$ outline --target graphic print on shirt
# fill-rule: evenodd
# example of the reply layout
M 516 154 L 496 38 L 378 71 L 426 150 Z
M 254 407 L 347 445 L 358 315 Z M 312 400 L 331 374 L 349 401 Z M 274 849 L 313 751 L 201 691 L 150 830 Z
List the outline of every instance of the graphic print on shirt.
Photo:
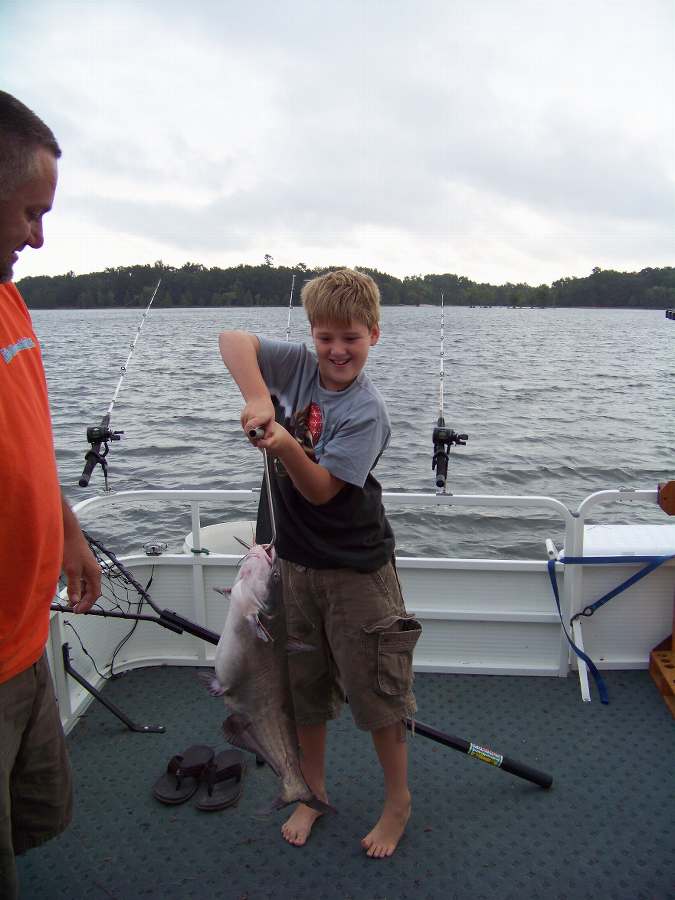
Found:
M 6 363 L 9 364 L 16 355 L 21 351 L 35 348 L 35 344 L 31 337 L 24 337 L 13 344 L 6 347 L 0 348 L 0 354 Z
M 317 403 L 311 402 L 304 409 L 294 412 L 288 417 L 282 409 L 282 423 L 287 430 L 301 446 L 306 454 L 313 462 L 317 462 L 314 448 L 321 434 L 323 426 L 321 409 Z M 275 469 L 278 475 L 287 476 L 286 469 L 277 457 L 275 463 Z

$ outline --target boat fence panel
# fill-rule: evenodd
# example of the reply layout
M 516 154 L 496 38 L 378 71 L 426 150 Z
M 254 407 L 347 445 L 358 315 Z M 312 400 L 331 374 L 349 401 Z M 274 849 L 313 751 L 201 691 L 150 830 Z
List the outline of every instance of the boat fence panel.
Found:
M 592 616 L 579 620 L 583 628 L 583 639 L 586 652 L 600 669 L 648 668 L 650 651 L 667 636 L 668 628 L 666 624 L 673 614 L 673 586 L 675 582 L 675 563 L 669 563 L 650 574 L 647 578 L 616 596 Z M 642 568 L 640 564 L 634 565 L 586 567 L 584 574 L 582 608 L 595 600 Z
M 541 560 L 503 560 L 400 557 L 397 563 L 407 607 L 422 622 L 423 632 L 414 655 L 415 668 L 420 671 L 508 674 L 567 675 L 572 655 L 559 620 L 547 572 L 546 535 L 542 535 Z M 670 562 L 583 621 L 583 637 L 587 651 L 600 668 L 648 667 L 649 651 L 666 636 L 671 626 L 674 564 Z M 149 590 L 154 603 L 216 633 L 221 633 L 230 600 L 216 589 L 232 587 L 241 555 L 234 550 L 194 554 L 187 545 L 181 553 L 120 557 L 143 587 L 153 578 Z M 64 726 L 70 729 L 92 696 L 63 670 L 62 646 L 68 643 L 73 667 L 97 688 L 110 673 L 111 656 L 133 625 L 126 621 L 53 613 L 48 651 Z M 420 506 L 446 504 L 480 507 L 542 507 L 559 514 L 565 525 L 566 549 L 570 556 L 583 556 L 585 515 L 590 508 L 617 500 L 654 502 L 656 492 L 603 491 L 588 497 L 573 516 L 561 502 L 548 497 L 506 497 L 434 495 L 385 495 L 387 504 Z M 130 639 L 116 652 L 114 671 L 164 664 L 198 666 L 213 664 L 215 646 L 191 635 L 173 633 L 151 622 L 137 622 Z M 197 547 L 201 546 L 200 503 L 215 503 L 225 510 L 232 501 L 240 518 L 242 501 L 256 505 L 257 491 L 132 491 L 88 499 L 74 508 L 85 524 L 104 525 L 111 504 L 135 508 L 159 501 L 184 504 Z M 630 574 L 631 566 L 568 566 L 556 563 L 565 620 Z

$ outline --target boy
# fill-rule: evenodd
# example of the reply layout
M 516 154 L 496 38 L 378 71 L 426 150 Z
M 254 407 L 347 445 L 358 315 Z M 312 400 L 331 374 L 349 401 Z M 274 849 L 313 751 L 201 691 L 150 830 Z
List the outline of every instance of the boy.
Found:
M 289 656 L 289 668 L 304 777 L 316 796 L 327 802 L 324 755 L 328 720 L 336 717 L 346 693 L 357 727 L 370 732 L 384 774 L 385 800 L 381 818 L 361 842 L 369 857 L 392 856 L 411 812 L 404 719 L 417 709 L 412 692 L 412 652 L 422 628 L 405 610 L 394 564 L 394 537 L 381 504 L 381 489 L 371 472 L 390 439 L 390 425 L 384 401 L 363 371 L 370 349 L 379 339 L 379 290 L 370 276 L 342 269 L 311 280 L 302 290 L 316 356 L 302 344 L 269 340 L 242 332 L 223 332 L 219 340 L 223 360 L 241 390 L 245 403 L 240 419 L 247 436 L 257 428 L 265 429 L 262 438 L 248 438 L 275 458 L 271 476 L 277 533 L 276 548 L 281 564 L 289 636 L 314 649 Z M 297 846 L 304 845 L 320 813 L 300 803 L 281 829 L 284 839 Z

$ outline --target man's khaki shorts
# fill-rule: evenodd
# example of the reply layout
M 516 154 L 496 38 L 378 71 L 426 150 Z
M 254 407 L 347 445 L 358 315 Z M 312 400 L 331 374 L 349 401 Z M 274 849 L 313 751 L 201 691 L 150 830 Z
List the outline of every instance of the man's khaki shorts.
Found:
M 62 832 L 70 822 L 72 813 L 72 776 L 46 655 L 36 663 L 0 685 L 0 897 L 14 898 L 17 892 L 14 857 Z
M 318 724 L 337 717 L 344 699 L 348 698 L 355 724 L 361 729 L 371 731 L 399 722 L 415 712 L 416 705 L 412 690 L 413 677 L 412 660 L 413 650 L 421 632 L 421 624 L 406 612 L 395 567 L 392 561 L 374 572 L 364 573 L 348 569 L 312 569 L 282 560 L 282 572 L 289 641 L 312 648 L 289 652 L 289 667 L 296 720 L 299 725 Z

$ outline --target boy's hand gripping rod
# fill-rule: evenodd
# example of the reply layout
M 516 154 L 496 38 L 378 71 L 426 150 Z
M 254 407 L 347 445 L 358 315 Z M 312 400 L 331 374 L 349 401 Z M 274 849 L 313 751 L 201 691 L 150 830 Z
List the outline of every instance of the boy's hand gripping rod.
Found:
M 149 302 L 142 316 L 125 363 L 120 369 L 121 373 L 114 393 L 106 413 L 99 424 L 87 428 L 86 438 L 90 445 L 90 449 L 85 455 L 85 463 L 83 471 L 78 483 L 80 487 L 88 486 L 92 472 L 96 465 L 100 463 L 104 476 L 105 492 L 109 491 L 107 475 L 107 462 L 105 458 L 109 451 L 108 441 L 120 441 L 123 431 L 111 431 L 110 424 L 112 411 L 140 335 L 143 325 L 162 281 L 160 277 Z
M 445 426 L 443 406 L 444 408 L 444 296 L 441 292 L 441 319 L 440 352 L 439 415 L 433 433 L 433 441 L 434 451 L 432 461 L 432 470 L 436 469 L 436 487 L 440 489 L 438 493 L 445 493 L 449 455 L 452 445 L 465 445 L 468 438 L 467 434 L 459 434 Z

